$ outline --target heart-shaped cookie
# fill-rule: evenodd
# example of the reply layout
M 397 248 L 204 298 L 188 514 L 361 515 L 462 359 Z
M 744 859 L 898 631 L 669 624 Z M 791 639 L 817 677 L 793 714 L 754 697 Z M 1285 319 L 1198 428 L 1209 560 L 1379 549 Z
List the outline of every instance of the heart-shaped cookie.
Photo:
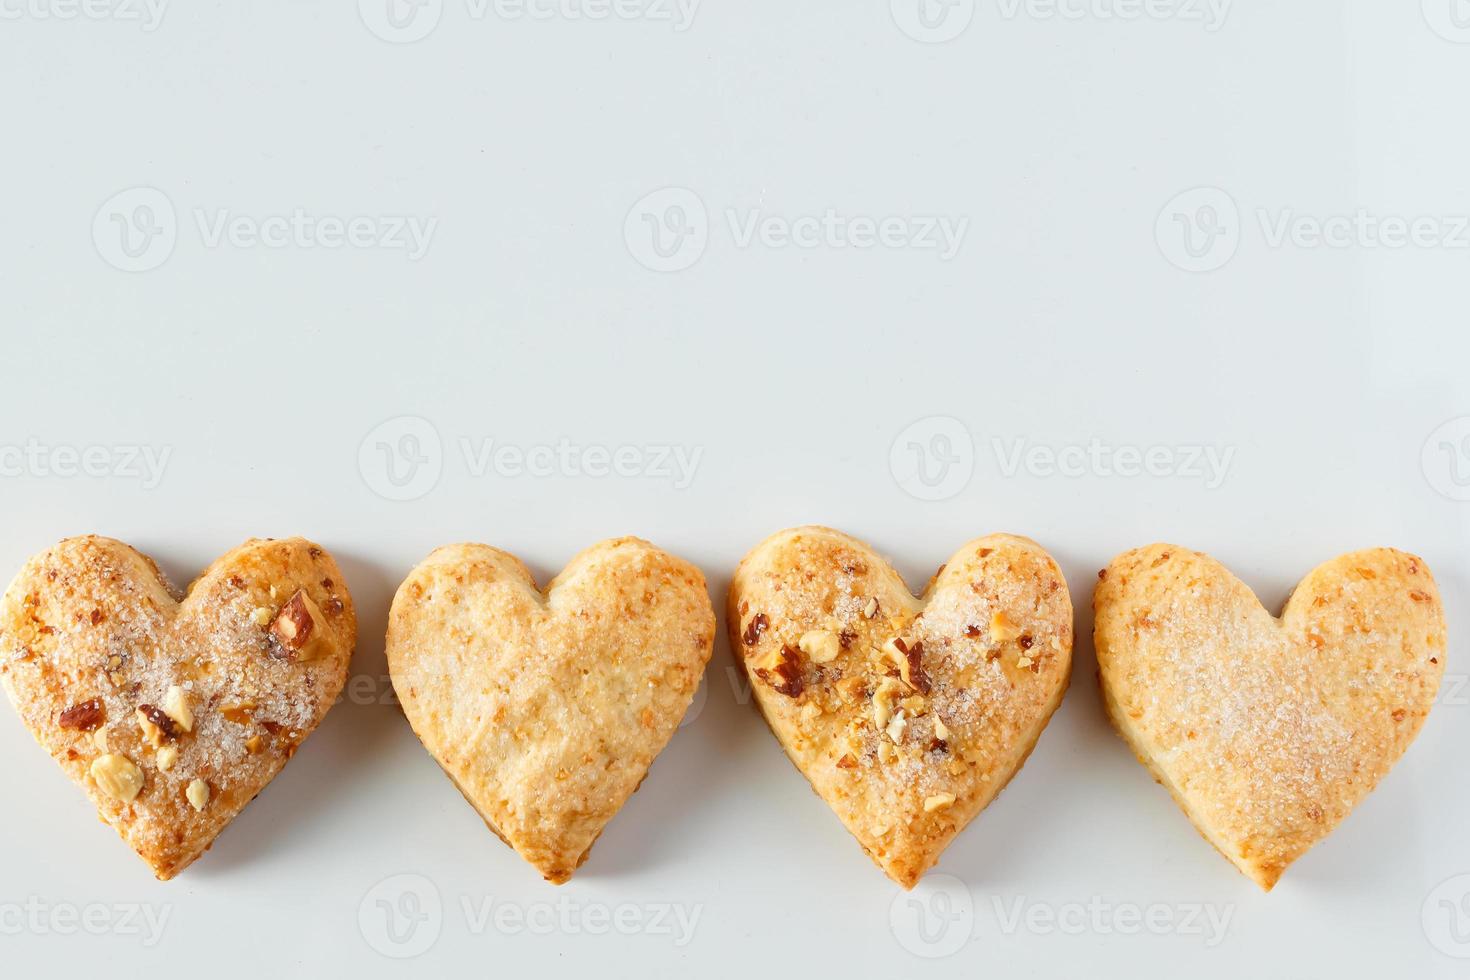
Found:
M 96 804 L 99 813 L 164 881 L 187 867 L 273 778 L 322 719 L 342 689 L 357 633 L 354 609 L 341 573 L 327 552 L 305 540 L 252 540 L 217 560 L 181 599 L 152 560 L 119 541 L 92 536 L 69 539 L 29 560 L 0 602 L 0 678 L 27 728 Z
M 640 540 L 624 538 L 601 542 L 582 552 L 541 593 L 529 569 L 512 554 L 472 543 L 439 548 L 414 570 L 398 590 L 390 615 L 386 649 L 394 687 L 413 730 L 490 828 L 553 883 L 565 883 L 585 859 L 603 829 L 640 784 L 688 709 L 712 650 L 714 618 L 704 578 L 697 568 Z
M 904 888 L 912 888 L 954 837 L 994 798 L 1023 764 L 1064 694 L 1069 680 L 1073 631 L 1072 608 L 1064 577 L 1052 557 L 1030 539 L 998 534 L 971 541 L 953 555 L 917 600 L 888 562 L 854 538 L 824 527 L 803 527 L 778 533 L 754 549 L 739 566 L 730 588 L 728 617 L 732 648 L 749 673 L 757 703 L 788 755 L 881 869 Z
M 1331 831 L 1376 785 L 1415 738 L 1433 703 L 1444 668 L 1446 632 L 1438 590 L 1423 559 L 1387 548 L 1355 552 L 1321 565 L 1298 584 L 1279 618 L 1269 615 L 1249 588 L 1211 558 L 1174 545 L 1157 544 L 1122 554 L 1103 570 L 1094 597 L 1096 646 L 1105 705 L 1113 724 L 1208 841 L 1265 890 L 1271 890 L 1288 865 Z

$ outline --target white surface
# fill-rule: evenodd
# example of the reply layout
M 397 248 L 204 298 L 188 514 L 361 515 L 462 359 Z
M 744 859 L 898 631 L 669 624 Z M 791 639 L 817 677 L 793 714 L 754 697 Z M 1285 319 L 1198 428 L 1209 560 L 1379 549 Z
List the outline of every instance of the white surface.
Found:
M 1470 935 L 1470 792 L 1465 777 L 1470 509 L 1453 477 L 1469 464 L 1469 416 L 1465 298 L 1470 178 L 1463 114 L 1470 50 L 1445 1 L 1236 3 L 1215 31 L 1187 18 L 1117 18 L 1099 1 L 1066 18 L 1004 0 L 960 5 L 928 31 L 903 2 L 702 4 L 686 31 L 652 19 L 499 16 L 448 0 L 434 29 L 416 43 L 394 43 L 378 4 L 175 4 L 151 32 L 132 20 L 54 19 L 67 0 L 5 0 L 1 25 L 0 320 L 4 330 L 3 447 L 42 447 L 39 460 L 6 455 L 0 563 L 7 570 L 65 534 L 107 532 L 152 553 L 181 582 L 247 535 L 313 535 L 342 561 L 362 615 L 357 690 L 203 860 L 174 883 L 157 885 L 5 710 L 0 939 L 6 974 L 196 976 L 389 975 L 406 952 L 416 973 L 560 976 L 912 975 L 928 954 L 954 952 L 944 968 L 982 976 L 1463 976 Z M 867 537 L 917 584 L 962 541 L 993 529 L 1036 536 L 1067 569 L 1081 633 L 1073 689 L 1024 772 L 952 846 L 914 908 L 874 869 L 738 698 L 721 638 L 702 702 L 570 886 L 554 890 L 487 832 L 389 705 L 377 705 L 386 609 L 398 580 L 436 544 L 474 538 L 516 550 L 545 578 L 586 543 L 639 533 L 706 568 L 718 606 L 734 562 L 769 531 L 813 520 Z M 1377 793 L 1265 897 L 1212 851 L 1106 727 L 1097 700 L 1088 608 L 1095 571 L 1118 551 L 1159 538 L 1211 551 L 1275 606 L 1312 565 L 1351 548 L 1391 543 L 1427 557 L 1450 607 L 1450 685 L 1419 740 Z M 488 440 L 518 446 L 679 447 L 700 457 L 692 480 L 473 470 L 461 445 Z M 992 442 L 1062 448 L 1207 446 L 1234 455 L 1218 487 L 1197 476 L 1048 475 L 1037 464 L 1008 473 Z M 788 222 L 830 210 L 846 219 L 939 216 L 964 229 L 958 252 L 873 246 L 740 244 L 752 214 Z M 427 251 L 250 244 L 249 229 L 298 209 L 314 217 L 434 220 Z M 1283 213 L 1320 221 L 1362 209 L 1378 217 L 1430 218 L 1435 245 L 1337 247 L 1269 241 Z M 169 450 L 161 482 L 51 473 L 86 446 Z M 376 445 L 423 433 L 400 416 L 428 419 L 443 447 L 417 482 L 393 490 Z M 698 912 L 693 935 L 588 933 L 624 904 Z M 168 915 L 156 943 L 107 917 L 93 936 L 53 930 L 95 902 Z M 954 432 L 954 467 L 909 480 L 907 440 Z M 389 938 L 379 898 L 399 908 L 428 881 L 443 912 Z M 113 220 L 143 203 L 166 233 L 130 259 Z M 1174 216 L 1210 204 L 1225 232 L 1191 258 Z M 644 213 L 692 228 L 682 250 L 654 251 Z M 209 246 L 198 222 L 243 216 L 232 243 Z M 1154 906 L 1173 924 L 1130 931 L 1131 915 Z

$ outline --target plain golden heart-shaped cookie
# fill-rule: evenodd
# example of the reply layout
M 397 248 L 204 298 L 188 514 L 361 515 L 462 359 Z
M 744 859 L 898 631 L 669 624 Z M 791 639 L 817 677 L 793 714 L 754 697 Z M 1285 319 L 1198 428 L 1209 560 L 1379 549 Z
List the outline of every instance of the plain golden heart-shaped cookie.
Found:
M 1439 593 L 1423 560 L 1389 548 L 1354 552 L 1321 565 L 1298 584 L 1279 618 L 1271 616 L 1247 587 L 1211 558 L 1174 545 L 1157 544 L 1122 554 L 1103 570 L 1094 597 L 1096 646 L 1105 705 L 1113 724 L 1209 842 L 1267 891 L 1291 863 L 1330 832 L 1378 783 L 1415 738 L 1434 701 L 1444 668 L 1446 633 Z
M 0 678 L 28 730 L 96 804 L 99 814 L 166 881 L 206 851 L 220 832 L 279 772 L 333 704 L 343 685 L 356 637 L 355 612 L 346 586 L 331 555 L 306 540 L 252 540 L 217 560 L 180 598 L 152 560 L 117 540 L 90 536 L 68 539 L 29 560 L 0 602 Z
M 862 542 L 826 527 L 802 527 L 778 533 L 754 549 L 739 566 L 730 589 L 728 618 L 732 648 L 750 676 L 756 701 L 789 757 L 883 871 L 904 888 L 912 888 L 958 833 L 996 796 L 1023 764 L 1064 694 L 1069 680 L 1073 632 L 1072 609 L 1064 577 L 1053 559 L 1031 540 L 1007 535 L 983 537 L 961 547 L 916 599 L 892 567 Z
M 528 568 L 514 556 L 485 545 L 466 544 L 440 548 L 414 570 L 398 590 L 390 615 L 386 649 L 394 687 L 414 732 L 491 829 L 552 882 L 565 883 L 586 858 L 598 835 L 638 787 L 688 709 L 713 648 L 714 618 L 704 578 L 696 567 L 635 538 L 604 541 L 582 552 L 541 592 Z

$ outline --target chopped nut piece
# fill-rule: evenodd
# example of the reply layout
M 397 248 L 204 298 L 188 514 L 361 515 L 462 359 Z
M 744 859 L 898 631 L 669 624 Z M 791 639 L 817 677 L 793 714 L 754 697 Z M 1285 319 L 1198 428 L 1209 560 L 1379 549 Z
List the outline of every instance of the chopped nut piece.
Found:
M 822 713 L 821 707 L 814 701 L 808 701 L 802 708 L 800 714 L 801 720 L 809 724 L 815 721 Z
M 251 620 L 256 626 L 264 628 L 269 625 L 274 617 L 270 609 L 264 606 L 254 608 L 251 614 Z
M 873 695 L 873 713 L 874 725 L 877 730 L 882 731 L 886 729 L 893 715 L 895 702 L 898 696 L 904 691 L 900 682 L 888 676 L 882 680 Z
M 769 619 L 765 613 L 758 613 L 749 622 L 742 636 L 742 640 L 746 646 L 753 646 L 757 644 L 761 635 L 769 627 Z
M 103 793 L 121 802 L 130 802 L 137 797 L 143 785 L 143 774 L 130 760 L 120 755 L 108 754 L 97 757 L 90 766 L 90 773 L 96 785 Z
M 105 727 L 99 727 L 92 735 L 92 740 L 95 746 L 104 753 L 110 751 Z
M 326 636 L 320 624 L 325 620 L 320 610 L 304 590 L 298 589 L 281 609 L 270 629 L 271 636 L 273 640 L 272 655 L 278 659 L 297 661 L 311 660 L 325 652 Z
M 68 708 L 61 712 L 57 722 L 60 728 L 87 732 L 95 731 L 105 720 L 105 709 L 100 699 L 93 698 Z
M 826 630 L 815 630 L 805 633 L 800 639 L 798 645 L 802 652 L 806 654 L 815 663 L 821 664 L 833 661 L 840 654 L 841 646 L 838 635 Z
M 927 694 L 931 687 L 929 679 L 922 665 L 922 643 L 909 644 L 902 637 L 894 637 L 885 643 L 880 652 L 880 659 L 897 669 L 904 683 L 911 689 Z
M 245 746 L 248 753 L 252 755 L 260 754 L 264 750 L 265 744 L 263 738 L 259 735 L 254 735 L 245 741 Z
M 211 797 L 210 787 L 204 780 L 196 778 L 186 788 L 186 796 L 191 806 L 197 811 L 202 812 Z
M 861 614 L 867 619 L 871 619 L 876 616 L 879 610 L 879 600 L 875 597 L 870 597 L 864 606 Z
M 930 680 L 922 665 L 922 643 L 916 643 L 904 650 L 905 660 L 900 666 L 901 676 L 905 683 L 921 693 L 927 694 L 931 689 Z
M 995 642 L 1002 643 L 1017 639 L 1021 634 L 1021 629 L 1012 622 L 1004 612 L 996 612 L 992 617 L 989 630 L 990 639 Z
M 934 717 L 934 727 L 935 737 L 947 742 L 951 740 L 952 736 L 952 732 L 947 727 L 942 720 L 936 714 Z
M 1033 659 L 1028 656 L 1021 656 L 1018 660 L 1016 665 L 1018 669 L 1025 669 L 1032 666 L 1034 662 Z
M 800 662 L 800 653 L 788 646 L 783 645 L 779 652 L 774 652 L 764 660 L 765 666 L 756 667 L 755 674 L 762 680 L 770 684 L 777 692 L 792 698 L 800 698 L 805 686 L 805 681 Z
M 956 798 L 955 794 L 951 793 L 941 793 L 927 797 L 924 802 L 924 808 L 925 812 L 932 812 L 947 808 L 955 802 Z
M 885 730 L 886 734 L 893 742 L 897 744 L 901 743 L 904 731 L 907 725 L 904 711 L 900 709 L 894 715 Z
M 836 767 L 840 769 L 853 769 L 857 768 L 858 763 L 856 759 L 851 753 L 846 753 L 836 762 Z
M 238 724 L 246 724 L 250 722 L 252 712 L 257 709 L 257 704 L 252 701 L 226 703 L 220 707 L 220 713 L 226 720 Z
M 193 714 L 188 702 L 187 694 L 181 686 L 175 685 L 170 687 L 166 693 L 163 706 L 164 713 L 173 720 L 179 729 L 184 732 L 192 732 L 193 724 Z
M 921 695 L 913 695 L 903 699 L 900 703 L 910 717 L 917 717 L 922 715 L 925 711 L 927 707 L 927 702 Z
M 847 676 L 838 681 L 835 686 L 840 696 L 846 701 L 853 702 L 864 699 L 868 695 L 867 684 L 861 676 Z
M 155 757 L 155 762 L 160 771 L 168 772 L 176 762 L 179 754 L 178 748 L 174 746 L 165 746 L 157 751 Z
M 177 738 L 177 727 L 170 717 L 153 705 L 142 704 L 135 711 L 135 716 L 147 742 L 155 748 L 159 748 L 167 741 Z
M 877 752 L 881 762 L 886 763 L 891 763 L 897 759 L 898 754 L 893 744 L 887 741 L 879 741 Z

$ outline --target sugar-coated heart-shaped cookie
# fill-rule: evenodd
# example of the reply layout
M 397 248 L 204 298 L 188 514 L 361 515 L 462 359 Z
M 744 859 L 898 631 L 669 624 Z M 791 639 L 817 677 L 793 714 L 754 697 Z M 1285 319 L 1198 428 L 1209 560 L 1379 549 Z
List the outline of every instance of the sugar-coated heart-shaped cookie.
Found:
M 1105 705 L 1112 723 L 1209 842 L 1267 891 L 1291 863 L 1331 831 L 1372 790 L 1414 739 L 1433 704 L 1444 668 L 1446 631 L 1439 594 L 1424 560 L 1389 548 L 1354 552 L 1321 565 L 1298 584 L 1278 619 L 1265 610 L 1251 590 L 1210 557 L 1167 543 L 1125 552 L 1102 571 L 1094 596 L 1096 646 Z
M 542 593 L 528 568 L 515 556 L 484 545 L 462 544 L 437 549 L 409 575 L 396 594 L 389 620 L 387 652 L 394 687 L 413 730 L 489 827 L 550 881 L 564 884 L 585 859 L 602 830 L 638 787 L 688 709 L 712 650 L 715 621 L 704 578 L 696 567 L 633 537 L 600 542 L 576 556 Z
M 1053 559 L 1031 540 L 1000 533 L 966 543 L 937 573 L 917 599 L 890 565 L 861 541 L 825 527 L 803 527 L 776 533 L 743 560 L 730 587 L 728 618 L 732 648 L 750 675 L 754 697 L 788 755 L 883 871 L 904 888 L 912 888 L 957 834 L 993 799 L 1021 767 L 1065 692 L 1069 680 L 1073 631 L 1072 606 L 1064 577 Z
M 330 554 L 303 539 L 250 541 L 219 559 L 180 597 L 152 560 L 119 541 L 89 535 L 66 540 L 29 560 L 0 601 L 0 678 L 25 725 L 94 802 L 101 816 L 166 881 L 206 851 L 220 832 L 278 773 L 331 707 L 343 686 L 356 637 L 355 612 L 346 585 Z

